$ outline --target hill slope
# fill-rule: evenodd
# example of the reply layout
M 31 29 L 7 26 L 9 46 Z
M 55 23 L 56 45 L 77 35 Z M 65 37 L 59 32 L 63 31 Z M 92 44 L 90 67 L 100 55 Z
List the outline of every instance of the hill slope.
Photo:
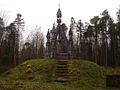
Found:
M 42 59 L 38 60 L 29 60 L 21 64 L 15 68 L 10 70 L 3 74 L 0 78 L 0 88 L 2 88 L 2 90 L 18 90 L 18 88 L 24 90 L 98 90 L 95 88 L 104 88 L 105 86 L 105 72 L 104 68 L 101 67 L 94 63 L 87 61 L 83 61 L 73 60 L 69 61 L 69 82 L 65 83 L 65 84 L 54 82 L 55 78 L 55 67 L 56 63 L 55 60 L 49 60 Z M 27 73 L 27 65 L 30 64 L 33 72 L 31 73 Z

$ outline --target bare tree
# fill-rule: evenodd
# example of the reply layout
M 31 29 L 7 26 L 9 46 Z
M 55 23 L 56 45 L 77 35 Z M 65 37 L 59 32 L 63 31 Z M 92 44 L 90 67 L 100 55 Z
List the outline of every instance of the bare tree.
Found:
M 1 10 L 0 12 L 0 16 L 3 20 L 4 21 L 4 25 L 7 26 L 8 25 L 10 14 L 9 16 L 9 11 L 5 10 Z
M 29 36 L 28 34 L 28 37 L 25 42 L 22 49 L 21 53 L 22 55 L 21 54 L 21 59 L 25 59 L 23 60 L 22 61 L 35 58 L 43 58 L 44 56 L 44 36 L 42 32 L 41 31 L 41 27 L 36 26 L 33 30 Z

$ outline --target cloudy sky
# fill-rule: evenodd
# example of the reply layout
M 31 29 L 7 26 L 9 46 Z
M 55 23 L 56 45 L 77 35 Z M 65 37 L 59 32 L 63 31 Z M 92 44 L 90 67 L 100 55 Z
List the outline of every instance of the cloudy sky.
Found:
M 47 30 L 52 28 L 52 24 L 55 23 L 56 23 L 56 15 L 58 8 L 59 3 L 60 3 L 60 7 L 62 12 L 62 21 L 66 23 L 68 26 L 70 23 L 70 18 L 73 17 L 74 17 L 77 22 L 80 19 L 85 22 L 89 21 L 90 19 L 91 18 L 96 15 L 100 15 L 100 14 L 103 10 L 108 9 L 109 12 L 111 16 L 115 19 L 116 19 L 116 12 L 119 7 L 120 3 L 120 0 L 0 0 L 0 11 L 7 11 L 10 17 L 9 18 L 9 23 L 13 21 L 14 21 L 15 18 L 17 13 L 21 13 L 24 19 L 26 27 L 25 27 L 26 29 L 25 34 L 28 34 L 31 30 L 33 28 L 37 25 L 37 26 L 41 26 L 41 29 L 44 34 L 46 34 Z

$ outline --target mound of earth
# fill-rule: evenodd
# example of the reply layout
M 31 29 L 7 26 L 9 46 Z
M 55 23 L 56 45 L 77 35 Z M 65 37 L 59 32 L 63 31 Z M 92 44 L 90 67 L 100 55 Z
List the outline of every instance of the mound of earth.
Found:
M 19 90 L 17 89 L 24 90 L 100 90 L 106 86 L 105 69 L 102 67 L 92 62 L 83 60 L 70 60 L 68 65 L 69 67 L 69 80 L 66 84 L 62 83 L 55 82 L 56 76 L 55 77 L 56 64 L 56 60 L 40 59 L 36 59 L 38 60 L 29 60 L 6 72 L 0 77 L 0 89 L 5 90 Z M 27 71 L 29 67 L 31 70 L 32 71 L 28 72 Z

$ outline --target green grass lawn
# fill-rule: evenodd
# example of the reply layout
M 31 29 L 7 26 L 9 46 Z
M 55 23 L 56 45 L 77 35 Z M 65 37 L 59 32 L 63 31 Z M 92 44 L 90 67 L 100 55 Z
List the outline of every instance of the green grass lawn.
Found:
M 102 90 L 106 85 L 105 71 L 103 67 L 101 67 L 96 64 L 92 62 L 81 60 L 80 61 L 76 60 L 70 60 L 69 63 L 69 81 L 66 83 L 61 83 L 55 82 L 56 77 L 55 74 L 55 70 L 56 62 L 55 60 L 39 59 L 37 60 L 29 60 L 8 71 L 6 72 L 0 76 L 0 90 L 100 90 L 98 89 Z M 31 64 L 33 72 L 31 73 L 26 73 L 28 64 Z

